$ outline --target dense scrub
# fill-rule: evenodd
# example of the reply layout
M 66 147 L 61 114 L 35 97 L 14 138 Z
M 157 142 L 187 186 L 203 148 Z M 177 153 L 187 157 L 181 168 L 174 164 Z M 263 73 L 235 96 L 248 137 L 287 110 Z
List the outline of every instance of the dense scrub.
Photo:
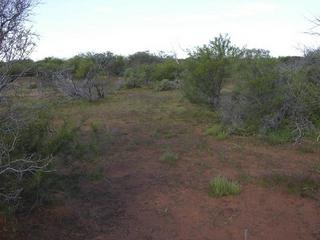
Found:
M 46 201 L 47 195 L 44 185 L 48 178 L 53 173 L 55 162 L 55 156 L 72 138 L 72 130 L 62 127 L 58 129 L 54 128 L 50 119 L 52 116 L 48 107 L 43 105 L 32 107 L 28 107 L 21 105 L 8 106 L 1 112 L 0 119 L 1 126 L 0 151 L 1 160 L 0 171 L 0 213 L 5 213 L 11 215 L 17 211 L 28 210 Z
M 185 96 L 191 101 L 196 103 L 207 104 L 220 114 L 221 121 L 231 133 L 243 134 L 247 135 L 256 134 L 273 138 L 278 138 L 279 142 L 286 142 L 300 139 L 306 136 L 315 138 L 319 137 L 319 102 L 320 56 L 319 49 L 306 51 L 304 57 L 291 57 L 273 58 L 267 50 L 241 48 L 232 44 L 230 37 L 221 35 L 205 45 L 189 52 L 189 58 L 182 60 L 176 59 L 172 56 L 161 54 L 157 55 L 146 52 L 139 52 L 127 57 L 115 55 L 109 52 L 101 54 L 82 54 L 67 60 L 49 58 L 36 62 L 29 61 L 17 62 L 16 69 L 20 69 L 23 65 L 29 69 L 24 73 L 29 76 L 33 74 L 41 80 L 40 86 L 53 86 L 65 94 L 74 98 L 85 98 L 89 100 L 94 100 L 104 97 L 109 90 L 108 83 L 112 77 L 120 79 L 121 87 L 130 88 L 151 87 L 159 91 L 170 90 L 180 88 Z
M 319 83 L 320 69 L 320 59 L 319 50 L 310 50 L 302 58 L 271 58 L 268 51 L 252 49 L 252 50 L 238 48 L 231 45 L 230 39 L 221 36 L 208 44 L 196 50 L 187 61 L 186 75 L 184 79 L 184 93 L 191 101 L 209 104 L 220 113 L 221 122 L 229 129 L 230 133 L 245 134 L 257 134 L 272 138 L 279 142 L 297 141 L 306 136 L 319 139 L 319 127 L 320 87 Z M 231 90 L 222 91 L 227 85 L 231 86 Z

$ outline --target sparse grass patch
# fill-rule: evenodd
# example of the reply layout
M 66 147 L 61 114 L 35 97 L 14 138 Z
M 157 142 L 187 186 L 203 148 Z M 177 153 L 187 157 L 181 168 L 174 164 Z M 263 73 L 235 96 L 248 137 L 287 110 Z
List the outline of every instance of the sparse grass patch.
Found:
M 269 187 L 280 187 L 284 188 L 290 193 L 298 195 L 302 197 L 308 197 L 312 198 L 315 194 L 320 188 L 320 183 L 309 177 L 305 176 L 293 176 L 287 175 L 274 174 L 266 176 L 265 176 L 260 179 L 260 183 L 264 186 Z
M 246 173 L 242 172 L 239 176 L 238 179 L 240 183 L 249 183 L 253 181 L 254 179 L 254 178 Z
M 297 149 L 300 153 L 305 154 L 311 153 L 315 153 L 316 150 L 314 146 L 306 145 L 302 145 L 297 148 Z
M 169 117 L 172 119 L 181 120 L 187 122 L 191 122 L 193 125 L 206 124 L 206 125 L 218 120 L 218 114 L 210 109 L 206 106 L 200 106 L 189 103 L 185 103 L 185 106 L 181 107 L 182 106 L 175 107 L 174 111 L 172 111 Z
M 217 139 L 220 140 L 222 140 L 226 139 L 229 135 L 229 133 L 224 129 L 222 125 L 217 125 L 219 124 L 215 125 L 207 129 L 205 132 L 206 135 L 213 136 Z
M 92 170 L 88 172 L 90 173 L 87 174 L 89 179 L 92 181 L 94 181 L 94 182 L 102 180 L 104 177 L 104 172 L 103 168 L 99 167 L 96 168 Z
M 91 128 L 94 133 L 97 134 L 98 134 L 99 130 L 102 128 L 102 124 L 99 122 L 92 122 L 91 124 Z
M 264 141 L 271 145 L 279 145 L 287 143 L 292 141 L 293 136 L 292 135 L 292 131 L 288 129 L 279 129 L 279 130 L 272 132 L 268 133 L 267 135 L 262 137 Z
M 210 187 L 210 196 L 217 197 L 221 197 L 228 196 L 237 195 L 241 192 L 241 188 L 239 184 L 236 182 L 229 180 L 226 177 L 218 176 L 211 180 L 209 185 Z
M 175 166 L 176 165 L 179 158 L 178 155 L 175 154 L 171 152 L 167 152 L 165 153 L 161 156 L 160 160 L 165 162 L 172 166 Z
M 313 169 L 316 173 L 320 174 L 320 163 L 319 163 L 315 164 L 315 165 Z
M 153 134 L 150 136 L 158 139 L 159 139 L 163 137 L 163 138 L 167 139 L 171 139 L 177 137 L 177 133 L 173 130 L 171 129 L 167 129 L 163 127 L 164 128 L 157 128 Z
M 308 142 L 310 143 L 304 143 L 300 145 L 297 147 L 297 151 L 301 153 L 302 154 L 310 154 L 315 153 L 320 150 L 320 144 L 318 143 L 312 143 Z

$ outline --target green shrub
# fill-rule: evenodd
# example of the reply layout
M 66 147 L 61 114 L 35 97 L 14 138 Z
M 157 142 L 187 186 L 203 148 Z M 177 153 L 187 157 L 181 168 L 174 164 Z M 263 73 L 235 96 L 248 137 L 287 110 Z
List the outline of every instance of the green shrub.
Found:
M 25 208 L 29 201 L 36 201 L 35 197 L 37 196 L 40 183 L 43 178 L 43 172 L 50 170 L 50 156 L 46 154 L 47 150 L 45 144 L 49 135 L 49 121 L 46 114 L 32 113 L 36 115 L 29 118 L 25 114 L 18 114 L 14 111 L 9 110 L 2 113 L 0 117 L 0 132 L 1 137 L 0 142 L 1 159 L 0 164 L 0 193 L 0 212 L 7 214 L 12 214 L 18 209 Z M 30 192 L 34 193 L 31 199 Z
M 13 61 L 9 69 L 2 69 L 2 64 L 0 64 L 0 72 L 4 71 L 8 71 L 9 72 L 5 73 L 11 76 L 18 76 L 31 77 L 35 76 L 35 65 L 33 61 L 31 60 L 21 60 L 17 61 Z
M 148 85 L 150 77 L 150 66 L 146 65 L 142 65 L 135 68 L 128 68 L 124 73 L 124 81 L 125 79 L 124 87 L 129 89 L 132 88 L 139 88 L 145 85 Z
M 0 171 L 0 200 L 0 213 L 11 215 L 17 211 L 29 209 L 46 201 L 48 195 L 51 189 L 47 189 L 47 182 L 53 174 L 52 171 L 55 165 L 54 156 L 71 141 L 71 137 L 67 133 L 67 129 L 55 129 L 52 124 L 51 120 L 52 116 L 49 108 L 38 107 L 28 108 L 24 107 L 22 108 L 13 108 L 1 113 L 0 120 L 0 148 L 1 152 Z
M 88 57 L 78 56 L 68 60 L 67 65 L 68 66 L 73 69 L 72 72 L 75 79 L 81 80 L 86 78 L 89 72 L 94 66 L 95 65 L 94 60 Z
M 314 71 L 314 65 L 319 66 L 319 61 L 312 61 L 305 57 L 305 59 L 294 62 L 285 63 L 273 58 L 263 56 L 261 57 L 242 59 L 240 62 L 239 74 L 241 78 L 238 82 L 234 92 L 230 95 L 224 96 L 220 110 L 221 118 L 224 124 L 229 125 L 234 132 L 245 132 L 249 134 L 259 134 L 264 136 L 269 141 L 274 144 L 283 143 L 290 141 L 297 141 L 306 136 L 315 136 L 319 127 L 320 97 L 320 81 L 314 77 L 310 77 L 310 72 Z
M 211 180 L 210 184 L 210 195 L 216 197 L 220 197 L 232 195 L 237 195 L 240 193 L 241 189 L 240 185 L 238 183 L 231 181 L 224 177 L 218 176 Z
M 186 62 L 186 70 L 183 77 L 184 82 L 182 88 L 185 95 L 191 102 L 202 102 L 210 104 L 216 110 L 220 104 L 220 97 L 223 84 L 230 75 L 231 64 L 234 60 L 240 54 L 240 50 L 236 47 L 232 45 L 229 37 L 220 35 L 220 36 L 209 42 L 209 44 L 202 47 L 198 47 L 195 51 L 190 53 L 190 57 Z
M 171 81 L 167 79 L 163 79 L 162 81 L 156 83 L 155 86 L 155 90 L 158 91 L 166 91 L 173 90 L 177 89 L 179 85 L 177 81 Z
M 128 57 L 128 65 L 130 68 L 134 68 L 143 65 L 149 65 L 159 63 L 162 61 L 162 58 L 151 53 L 147 51 L 143 51 L 145 52 L 137 52 L 133 54 Z
M 274 59 L 266 58 L 259 58 L 254 60 L 250 59 L 241 61 L 239 73 L 240 79 L 237 83 L 235 90 L 231 96 L 227 95 L 223 98 L 230 98 L 230 102 L 223 99 L 220 111 L 221 117 L 223 122 L 230 125 L 231 127 L 245 129 L 246 132 L 257 133 L 265 122 L 265 117 L 272 114 L 281 104 L 283 100 L 284 93 L 282 88 L 277 87 L 277 82 L 280 78 L 279 72 L 277 69 L 278 62 Z
M 36 61 L 36 66 L 37 72 L 43 72 L 50 73 L 55 72 L 59 70 L 64 66 L 62 65 L 66 62 L 64 60 L 56 58 L 54 58 L 48 57 L 50 58 L 46 58 L 37 62 Z
M 172 59 L 168 59 L 162 63 L 157 64 L 152 67 L 152 71 L 150 75 L 150 80 L 153 81 L 160 81 L 164 79 L 168 79 L 168 80 L 172 81 L 176 80 L 180 78 L 181 68 L 181 67 L 176 61 Z

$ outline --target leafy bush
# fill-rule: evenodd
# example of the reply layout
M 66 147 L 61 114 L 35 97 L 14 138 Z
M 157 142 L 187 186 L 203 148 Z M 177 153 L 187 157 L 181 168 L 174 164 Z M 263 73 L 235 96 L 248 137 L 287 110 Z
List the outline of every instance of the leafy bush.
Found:
M 241 128 L 253 133 L 258 131 L 264 120 L 264 116 L 268 115 L 276 108 L 277 108 L 282 101 L 283 94 L 282 89 L 278 88 L 276 83 L 279 78 L 279 73 L 277 67 L 277 61 L 269 58 L 265 59 L 263 58 L 259 59 L 249 60 L 247 61 L 243 60 L 240 66 L 240 79 L 232 95 L 227 95 L 223 97 L 220 111 L 223 122 L 228 124 L 235 129 Z
M 68 60 L 67 65 L 69 67 L 72 69 L 72 72 L 75 79 L 80 80 L 86 78 L 89 72 L 93 67 L 95 63 L 94 62 L 91 58 L 87 57 L 79 56 L 77 56 L 73 58 Z
M 134 88 L 139 88 L 147 84 L 148 80 L 148 67 L 147 65 L 143 65 L 135 68 L 127 68 L 124 74 L 124 81 L 125 79 L 124 87 L 129 89 Z
M 158 91 L 165 91 L 174 90 L 178 88 L 179 86 L 179 82 L 177 81 L 171 81 L 167 79 L 163 79 L 163 80 L 156 83 L 155 86 L 155 90 Z
M 38 72 L 54 72 L 60 70 L 63 65 L 65 62 L 64 60 L 56 58 L 55 58 L 50 57 L 46 58 L 37 62 L 36 63 L 36 68 Z
M 229 37 L 220 35 L 220 36 L 209 42 L 209 44 L 202 47 L 198 47 L 195 51 L 190 53 L 190 57 L 186 62 L 186 70 L 184 74 L 184 85 L 183 89 L 186 97 L 193 102 L 202 102 L 210 104 L 216 110 L 220 104 L 220 96 L 223 84 L 230 75 L 231 64 L 238 55 L 240 55 L 240 51 L 237 47 L 233 46 Z
M 8 72 L 7 74 L 11 76 L 19 76 L 30 77 L 35 76 L 35 69 L 34 62 L 31 60 L 19 60 L 21 61 L 16 61 L 12 62 Z M 0 71 L 2 71 L 1 66 L 0 64 Z
M 251 134 L 259 133 L 270 138 L 271 142 L 283 142 L 287 140 L 298 140 L 305 136 L 316 133 L 319 128 L 320 86 L 314 71 L 319 71 L 320 61 L 320 55 L 313 55 L 304 58 L 284 63 L 281 61 L 269 57 L 247 58 L 242 60 L 240 73 L 241 79 L 238 83 L 235 91 L 230 95 L 224 97 L 220 111 L 224 123 L 229 125 L 236 132 L 245 132 Z
M 210 184 L 210 195 L 216 197 L 220 197 L 233 195 L 237 195 L 240 193 L 241 189 L 240 185 L 238 183 L 231 181 L 224 177 L 218 176 L 211 180 Z
M 133 54 L 128 57 L 128 65 L 130 68 L 134 68 L 139 66 L 142 65 L 149 65 L 157 63 L 160 63 L 162 60 L 162 58 L 153 54 L 148 51 L 143 51 L 145 52 L 138 52 Z
M 125 69 L 126 63 L 126 59 L 122 56 L 116 55 L 111 52 L 106 52 L 104 53 L 100 53 L 94 54 L 90 53 L 83 55 L 81 55 L 82 57 L 91 59 L 94 63 L 100 65 L 106 75 L 119 76 L 123 75 Z
M 46 198 L 40 194 L 47 195 L 50 189 L 46 189 L 46 182 L 51 175 L 54 165 L 53 158 L 72 137 L 66 138 L 66 134 L 61 134 L 60 130 L 54 129 L 51 123 L 51 115 L 47 108 L 34 108 L 30 109 L 11 107 L 6 111 L 1 113 L 0 120 L 0 160 L 0 213 L 7 215 L 13 214 L 17 211 L 28 209 L 42 203 Z
M 152 67 L 152 70 L 150 78 L 151 81 L 160 81 L 164 79 L 167 79 L 172 81 L 176 80 L 180 78 L 181 71 L 181 67 L 176 61 L 172 59 L 168 59 L 162 63 L 157 64 Z

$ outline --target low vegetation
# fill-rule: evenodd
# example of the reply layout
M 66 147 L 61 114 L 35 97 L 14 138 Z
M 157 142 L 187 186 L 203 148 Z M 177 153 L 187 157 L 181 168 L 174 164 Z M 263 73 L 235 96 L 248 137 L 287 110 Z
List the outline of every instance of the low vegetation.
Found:
M 223 140 L 227 138 L 229 135 L 227 131 L 222 125 L 217 124 L 207 129 L 205 132 L 206 135 L 213 136 L 217 139 L 219 140 Z
M 298 195 L 302 197 L 306 197 L 313 198 L 320 188 L 320 184 L 317 180 L 307 176 L 291 175 L 272 174 L 272 175 L 265 176 L 260 179 L 260 183 L 264 186 L 275 188 L 275 187 L 279 187 L 284 189 L 289 192 L 289 193 Z
M 217 176 L 211 180 L 209 185 L 210 187 L 210 195 L 214 197 L 218 197 L 231 196 L 240 194 L 241 190 L 241 189 L 240 185 L 236 182 L 230 180 L 225 177 L 219 176 Z
M 175 166 L 176 165 L 179 158 L 177 155 L 171 152 L 167 152 L 165 153 L 161 156 L 160 160 L 167 163 L 168 164 L 172 166 Z

